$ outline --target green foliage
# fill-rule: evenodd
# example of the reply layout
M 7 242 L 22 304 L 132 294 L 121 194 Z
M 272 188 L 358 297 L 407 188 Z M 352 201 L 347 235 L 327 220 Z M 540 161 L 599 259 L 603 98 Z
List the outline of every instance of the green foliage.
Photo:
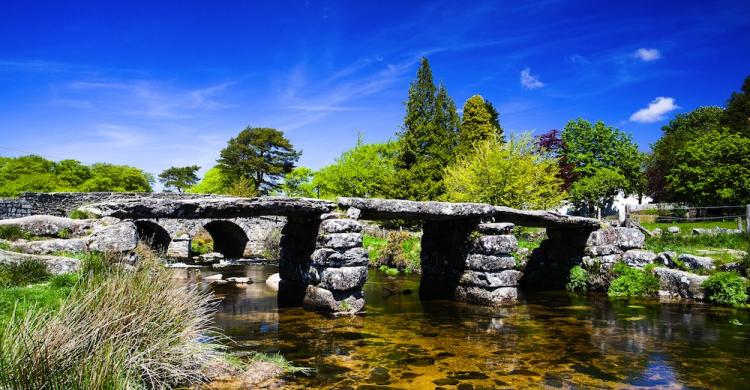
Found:
M 497 137 L 498 130 L 492 122 L 492 115 L 487 108 L 487 104 L 481 95 L 473 95 L 465 102 L 458 137 L 458 144 L 456 148 L 456 155 L 460 158 L 471 155 L 478 144 Z
M 438 90 L 433 81 L 429 63 L 424 57 L 417 72 L 417 78 L 411 83 L 406 104 L 406 113 L 402 130 L 399 135 L 396 165 L 397 170 L 389 197 L 417 200 L 429 200 L 438 198 L 444 191 L 442 180 L 444 168 L 453 160 L 453 149 L 456 143 L 458 120 L 455 105 L 442 84 Z
M 312 187 L 318 189 L 322 197 L 348 196 L 353 197 L 386 197 L 395 172 L 394 158 L 398 146 L 392 142 L 377 144 L 364 144 L 360 137 L 355 147 L 343 153 L 334 163 L 323 168 L 314 175 Z
M 280 186 L 279 181 L 286 174 L 290 173 L 302 153 L 295 150 L 290 142 L 281 131 L 271 128 L 258 128 L 248 127 L 240 132 L 238 136 L 230 139 L 227 146 L 221 151 L 218 166 L 225 178 L 234 183 L 242 178 L 251 181 L 254 190 L 262 194 L 267 194 Z
M 740 92 L 734 92 L 729 99 L 726 110 L 722 118 L 722 125 L 732 132 L 738 133 L 746 137 L 750 137 L 750 76 L 747 76 L 743 83 Z
M 97 163 L 90 166 L 91 178 L 83 182 L 76 190 L 86 192 L 152 192 L 153 177 L 139 169 L 134 167 L 101 163 Z
M 314 172 L 310 168 L 304 167 L 297 167 L 284 176 L 284 180 L 280 190 L 287 196 L 300 197 L 314 197 L 316 194 L 314 185 L 312 181 Z
M 58 238 L 65 239 L 70 238 L 72 234 L 71 230 L 68 228 L 63 228 L 57 233 Z
M 706 290 L 706 295 L 711 302 L 724 305 L 739 305 L 746 302 L 748 298 L 747 291 L 747 286 L 744 280 L 737 273 L 731 272 L 718 272 L 709 276 L 700 286 Z
M 588 272 L 579 265 L 576 265 L 570 269 L 568 281 L 565 287 L 569 292 L 574 293 L 586 293 L 587 290 Z
M 571 193 L 576 195 L 575 201 L 578 206 L 583 208 L 600 207 L 603 203 L 610 204 L 614 195 L 606 198 L 601 195 L 611 194 L 617 190 L 621 190 L 627 193 L 634 193 L 641 189 L 643 183 L 641 169 L 643 158 L 636 145 L 629 136 L 614 127 L 608 126 L 601 121 L 592 124 L 581 118 L 577 120 L 568 122 L 562 132 L 563 149 L 560 156 L 572 167 L 572 173 L 578 177 L 578 181 L 594 177 L 580 185 L 575 190 L 571 187 Z M 606 184 L 606 192 L 596 188 L 600 184 Z M 615 182 L 608 184 L 609 179 Z
M 278 353 L 268 354 L 255 352 L 251 358 L 251 363 L 256 362 L 266 362 L 271 363 L 283 370 L 285 373 L 294 374 L 298 373 L 306 375 L 310 375 L 314 371 L 312 368 L 295 366 L 282 355 Z M 349 307 L 344 307 L 349 304 L 345 301 L 341 303 L 342 309 L 346 310 Z
M 676 198 L 695 205 L 744 204 L 750 202 L 750 139 L 737 134 L 722 132 L 713 132 L 688 142 L 676 155 L 680 162 L 667 176 L 667 180 Z
M 417 239 L 410 233 L 402 231 L 395 231 L 390 233 L 384 246 L 378 255 L 376 265 L 385 266 L 389 268 L 394 268 L 398 271 L 403 271 L 408 270 L 411 272 L 418 272 L 420 267 L 419 254 L 421 246 Z
M 193 166 L 177 167 L 171 167 L 163 171 L 159 175 L 159 180 L 167 191 L 176 190 L 179 192 L 183 192 L 198 182 L 197 171 L 201 168 L 194 164 Z
M 0 227 L 0 239 L 3 239 L 12 241 L 20 239 L 28 240 L 32 238 L 31 234 L 20 229 L 19 227 L 10 225 L 4 225 Z
M 485 99 L 485 107 L 487 111 L 490 115 L 490 123 L 495 130 L 495 134 L 498 139 L 502 141 L 504 140 L 504 130 L 499 121 L 499 113 L 494 106 L 489 100 Z
M 196 237 L 191 240 L 191 252 L 198 255 L 203 254 L 210 253 L 214 251 L 213 246 L 213 240 L 210 238 Z
M 41 261 L 30 260 L 21 262 L 4 264 L 0 265 L 0 287 L 4 287 L 25 286 L 30 284 L 42 282 L 48 279 L 50 276 L 45 263 Z
M 81 278 L 80 274 L 76 273 L 66 273 L 53 276 L 49 279 L 49 286 L 56 289 L 72 288 L 78 283 Z
M 229 195 L 239 197 L 254 197 L 259 195 L 258 190 L 256 186 L 254 181 L 245 177 L 240 177 L 232 182 L 226 189 L 226 193 Z
M 712 106 L 702 106 L 688 113 L 679 114 L 666 125 L 662 127 L 663 136 L 652 146 L 652 152 L 647 161 L 646 173 L 648 178 L 649 193 L 660 201 L 679 201 L 671 191 L 665 178 L 681 162 L 677 155 L 689 141 L 722 128 L 720 124 L 724 112 L 724 108 Z
M 93 217 L 86 212 L 78 209 L 73 209 L 75 210 L 70 211 L 68 215 L 69 218 L 74 219 L 82 220 L 85 219 L 89 219 Z
M 480 202 L 526 209 L 545 209 L 559 205 L 566 195 L 561 189 L 562 182 L 558 175 L 558 165 L 556 159 L 540 154 L 528 133 L 518 138 L 514 138 L 505 143 L 494 137 L 477 145 L 472 154 L 459 159 L 445 171 L 446 200 L 458 202 Z
M 618 263 L 614 266 L 613 271 L 618 277 L 612 281 L 607 292 L 609 298 L 637 298 L 650 296 L 656 294 L 659 288 L 659 281 L 651 272 L 629 267 L 623 263 Z
M 23 317 L 30 311 L 52 311 L 59 307 L 60 303 L 70 293 L 71 289 L 67 287 L 54 287 L 50 285 L 37 284 L 29 287 L 18 287 L 0 288 L 0 337 L 1 339 L 7 324 L 15 314 L 16 317 Z
M 227 192 L 226 187 L 227 181 L 218 166 L 214 166 L 206 172 L 203 178 L 196 184 L 185 191 L 189 193 L 208 194 L 226 194 Z

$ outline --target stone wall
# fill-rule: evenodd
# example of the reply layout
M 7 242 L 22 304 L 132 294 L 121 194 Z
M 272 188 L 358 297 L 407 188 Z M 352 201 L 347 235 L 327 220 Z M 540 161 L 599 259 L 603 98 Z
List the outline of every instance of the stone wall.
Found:
M 42 215 L 67 216 L 70 211 L 83 205 L 106 201 L 112 199 L 135 198 L 140 197 L 166 199 L 184 199 L 210 197 L 214 195 L 171 193 L 128 193 L 94 192 L 85 193 L 73 192 L 47 193 L 30 193 L 22 193 L 18 198 L 6 198 L 0 199 L 0 219 L 17 218 L 32 215 Z

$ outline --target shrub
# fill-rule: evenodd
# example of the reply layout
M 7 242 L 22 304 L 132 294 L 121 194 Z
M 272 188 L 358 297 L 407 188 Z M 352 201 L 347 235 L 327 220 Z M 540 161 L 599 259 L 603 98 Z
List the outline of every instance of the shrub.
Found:
M 390 233 L 384 247 L 380 251 L 376 265 L 385 265 L 391 268 L 395 268 L 399 271 L 404 271 L 408 269 L 412 272 L 418 271 L 420 267 L 419 254 L 421 247 L 419 241 L 408 232 L 400 231 L 395 231 Z
M 746 291 L 747 287 L 744 280 L 737 274 L 733 272 L 718 272 L 708 277 L 701 285 L 705 290 L 707 298 L 712 302 L 724 305 L 738 305 L 747 301 L 748 296 Z
M 70 238 L 72 234 L 71 230 L 67 228 L 62 228 L 58 233 L 58 238 L 65 239 L 66 239 Z
M 586 293 L 587 289 L 588 272 L 578 264 L 570 269 L 569 277 L 568 281 L 566 285 L 566 290 L 572 293 Z
M 31 309 L 26 315 L 11 318 L 0 338 L 0 388 L 34 388 L 75 389 L 101 388 L 114 389 L 147 388 L 170 388 L 199 382 L 204 379 L 201 369 L 223 356 L 218 345 L 204 341 L 214 339 L 209 328 L 214 308 L 210 294 L 188 286 L 171 287 L 171 274 L 153 259 L 142 256 L 138 269 L 131 271 L 116 267 L 109 269 L 106 279 L 89 278 L 79 284 L 57 310 L 51 312 Z M 109 256 L 99 256 L 104 262 Z
M 0 239 L 10 240 L 12 241 L 20 239 L 31 239 L 31 234 L 23 231 L 17 226 L 0 226 Z
M 624 298 L 643 297 L 655 294 L 659 288 L 659 281 L 651 272 L 647 272 L 636 268 L 632 268 L 623 263 L 617 263 L 613 270 L 617 278 L 612 281 L 607 292 L 608 296 L 612 298 Z
M 280 253 L 281 229 L 277 228 L 272 228 L 269 232 L 264 238 L 263 243 L 263 257 L 270 260 L 278 261 L 280 257 Z
M 91 219 L 92 217 L 90 214 L 84 211 L 77 209 L 73 209 L 75 210 L 70 211 L 68 215 L 69 218 L 74 219 Z
M 25 286 L 29 284 L 42 282 L 48 279 L 50 275 L 44 262 L 36 260 L 25 261 L 0 265 L 0 287 L 4 287 Z

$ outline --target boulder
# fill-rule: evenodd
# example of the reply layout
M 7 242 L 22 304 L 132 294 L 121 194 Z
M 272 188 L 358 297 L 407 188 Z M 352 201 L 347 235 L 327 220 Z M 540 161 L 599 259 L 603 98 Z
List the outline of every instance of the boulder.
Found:
M 74 272 L 80 269 L 80 260 L 72 258 L 46 255 L 38 255 L 30 254 L 8 251 L 0 249 L 0 264 L 16 264 L 31 261 L 39 261 L 46 264 L 48 272 L 55 275 L 65 273 Z
M 656 228 L 651 231 L 652 236 L 657 237 L 662 236 L 663 234 L 663 230 L 660 228 Z
M 179 236 L 172 239 L 169 245 L 166 253 L 166 257 L 176 259 L 190 259 L 191 243 L 191 238 L 186 234 L 184 234 Z
M 218 261 L 224 259 L 224 255 L 220 253 L 216 252 L 209 252 L 211 253 L 202 254 L 198 256 L 200 260 L 200 262 L 206 263 L 210 263 Z
M 509 255 L 503 256 L 498 256 L 475 254 L 471 254 L 467 256 L 465 263 L 465 268 L 480 271 L 495 271 L 507 269 L 512 269 L 516 267 L 516 261 L 515 257 Z
M 512 223 L 501 222 L 503 223 L 483 223 L 478 225 L 476 229 L 479 232 L 486 235 L 501 235 L 512 234 L 515 225 Z
M 523 274 L 521 272 L 514 270 L 506 270 L 499 272 L 489 272 L 466 270 L 460 277 L 459 284 L 467 286 L 475 286 L 493 289 L 499 287 L 513 287 L 517 286 L 519 281 Z
M 681 254 L 678 258 L 687 268 L 699 270 L 698 269 L 712 270 L 715 268 L 713 259 L 708 257 L 704 257 L 687 254 Z
M 656 257 L 655 253 L 651 251 L 635 249 L 633 249 L 625 252 L 622 256 L 622 261 L 629 266 L 637 268 L 642 268 L 649 264 L 653 263 Z
M 9 245 L 13 251 L 31 254 L 49 254 L 57 252 L 65 252 L 74 253 L 85 252 L 88 248 L 88 239 L 78 238 L 76 239 L 55 239 L 36 241 L 25 241 L 11 242 Z
M 674 235 L 680 234 L 681 230 L 680 227 L 675 226 L 671 226 L 667 228 L 667 232 Z
M 734 272 L 738 273 L 742 275 L 746 275 L 747 273 L 747 267 L 743 264 L 739 262 L 729 262 L 731 263 L 726 263 L 719 266 L 719 270 L 726 272 Z
M 131 222 L 121 222 L 113 225 L 101 228 L 89 237 L 89 249 L 93 251 L 108 252 L 123 252 L 132 251 L 137 246 L 137 233 L 135 224 Z
M 362 225 L 360 222 L 350 219 L 327 219 L 322 221 L 320 225 L 320 231 L 324 233 L 345 233 L 352 232 L 354 233 L 362 231 Z
M 245 284 L 252 283 L 252 280 L 248 277 L 228 277 L 226 280 L 231 283 L 240 284 Z
M 471 253 L 476 254 L 491 255 L 495 256 L 500 255 L 510 255 L 517 251 L 518 245 L 517 239 L 511 235 L 493 235 L 489 236 L 481 236 L 471 241 L 469 249 Z
M 589 247 L 584 248 L 584 254 L 587 256 L 603 256 L 615 254 L 620 254 L 624 252 L 621 248 L 616 245 L 603 245 L 599 246 L 595 246 Z
M 643 247 L 645 243 L 645 235 L 637 228 L 615 227 L 596 230 L 590 233 L 589 237 L 586 243 L 586 247 L 595 247 L 609 245 L 613 245 L 618 247 L 623 250 L 635 249 L 639 249 Z
M 358 247 L 340 251 L 328 248 L 319 248 L 314 251 L 311 256 L 312 265 L 320 267 L 334 267 L 357 266 L 366 266 L 369 262 L 367 251 L 364 248 Z
M 346 213 L 347 217 L 353 220 L 357 220 L 360 219 L 361 213 L 362 213 L 360 209 L 354 207 L 350 207 L 347 211 Z
M 455 298 L 458 300 L 477 304 L 490 306 L 509 305 L 516 303 L 518 296 L 518 292 L 516 287 L 501 287 L 489 290 L 481 287 L 471 286 L 463 286 L 459 285 L 456 289 L 455 294 Z
M 318 246 L 336 249 L 347 249 L 362 246 L 362 236 L 358 233 L 331 233 L 329 234 L 321 235 L 318 240 Z
M 266 285 L 270 288 L 275 291 L 279 291 L 280 274 L 276 273 L 271 275 L 266 279 Z
M 677 268 L 677 263 L 676 265 L 675 259 L 677 259 L 677 252 L 666 251 L 668 252 L 663 252 L 658 254 L 656 258 L 654 259 L 654 263 L 665 266 L 669 268 Z
M 46 215 L 35 215 L 26 217 L 0 220 L 0 226 L 14 226 L 27 233 L 36 236 L 41 236 L 58 237 L 62 234 L 68 234 L 72 237 L 78 237 L 86 235 L 89 230 L 93 228 L 93 221 L 85 220 L 78 220 L 62 217 Z
M 325 268 L 319 271 L 319 287 L 330 290 L 341 291 L 351 290 L 357 288 L 361 288 L 364 284 L 367 278 L 367 266 L 359 266 L 356 267 Z
M 660 297 L 671 298 L 697 299 L 699 300 L 704 299 L 704 292 L 700 285 L 709 277 L 673 269 L 665 268 L 655 268 L 654 271 L 660 282 L 660 289 L 659 293 Z
M 305 309 L 334 313 L 356 313 L 363 309 L 365 302 L 361 291 L 334 292 L 317 286 L 309 285 L 306 288 L 303 303 Z

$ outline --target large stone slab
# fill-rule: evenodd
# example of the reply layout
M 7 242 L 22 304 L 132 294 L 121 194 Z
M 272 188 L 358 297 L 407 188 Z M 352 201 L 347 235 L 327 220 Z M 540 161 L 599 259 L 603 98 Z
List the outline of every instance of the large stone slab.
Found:
M 233 197 L 213 197 L 211 198 L 177 199 L 137 198 L 133 199 L 117 199 L 83 206 L 79 209 L 97 216 L 111 216 L 119 218 L 135 219 L 146 218 L 180 218 L 184 219 L 203 218 L 225 218 L 248 217 L 264 215 L 295 216 L 317 216 L 332 211 L 335 207 L 334 203 L 317 199 L 280 197 L 239 198 Z
M 16 264 L 31 261 L 39 261 L 45 263 L 49 272 L 56 275 L 59 274 L 73 272 L 77 271 L 80 267 L 80 260 L 71 258 L 56 256 L 27 254 L 3 250 L 0 249 L 0 264 Z
M 470 203 L 454 203 L 429 201 L 425 202 L 402 200 L 367 198 L 351 198 L 343 197 L 338 199 L 339 205 L 346 208 L 354 208 L 359 210 L 358 219 L 372 219 L 376 220 L 387 219 L 430 220 L 434 221 L 470 218 L 486 218 L 491 217 L 494 211 L 494 207 L 486 204 Z
M 506 270 L 499 272 L 487 272 L 467 270 L 460 277 L 459 282 L 461 285 L 470 286 L 475 286 L 494 289 L 500 287 L 513 287 L 517 286 L 519 281 L 523 274 L 521 272 L 514 270 Z
M 318 237 L 318 247 L 325 247 L 343 250 L 362 246 L 362 235 L 359 233 L 330 233 Z
M 601 226 L 601 222 L 595 219 L 572 216 L 549 211 L 533 210 L 521 210 L 497 205 L 494 209 L 494 217 L 497 222 L 509 222 L 517 225 L 531 227 L 558 228 L 576 228 L 597 229 Z
M 466 257 L 465 268 L 468 269 L 482 271 L 494 271 L 516 268 L 516 258 L 510 255 L 499 256 L 475 254 L 471 254 Z
M 518 296 L 518 291 L 516 287 L 500 287 L 495 289 L 489 290 L 480 287 L 472 286 L 458 286 L 456 289 L 455 298 L 458 300 L 477 304 L 490 306 L 509 305 L 516 303 Z
M 339 251 L 329 248 L 319 248 L 315 250 L 311 256 L 312 265 L 318 267 L 336 267 L 359 266 L 367 266 L 369 261 L 367 252 L 364 248 L 356 247 L 343 251 Z
M 87 239 L 79 238 L 73 239 L 57 239 L 34 241 L 15 242 L 9 243 L 9 245 L 13 251 L 31 254 L 49 254 L 57 252 L 68 252 L 72 253 L 85 252 L 88 248 Z
M 319 287 L 334 291 L 346 291 L 362 287 L 367 279 L 367 266 L 358 266 L 356 267 L 324 268 L 319 273 Z
M 0 220 L 0 226 L 12 226 L 17 228 L 32 235 L 39 236 L 59 236 L 62 234 L 67 234 L 74 237 L 85 235 L 89 229 L 93 227 L 92 221 L 88 220 L 77 220 L 64 217 L 45 215 L 33 215 L 26 217 Z
M 600 247 L 612 245 L 618 247 L 623 250 L 636 249 L 644 248 L 645 240 L 645 235 L 639 230 L 634 228 L 618 227 L 610 228 L 601 229 L 591 232 L 586 243 L 586 247 Z
M 137 232 L 135 224 L 131 222 L 121 222 L 114 225 L 101 228 L 89 237 L 89 249 L 94 251 L 107 252 L 124 252 L 134 250 L 137 244 Z
M 363 228 L 361 222 L 349 219 L 326 219 L 321 222 L 320 227 L 321 232 L 326 233 L 352 233 L 361 232 Z

